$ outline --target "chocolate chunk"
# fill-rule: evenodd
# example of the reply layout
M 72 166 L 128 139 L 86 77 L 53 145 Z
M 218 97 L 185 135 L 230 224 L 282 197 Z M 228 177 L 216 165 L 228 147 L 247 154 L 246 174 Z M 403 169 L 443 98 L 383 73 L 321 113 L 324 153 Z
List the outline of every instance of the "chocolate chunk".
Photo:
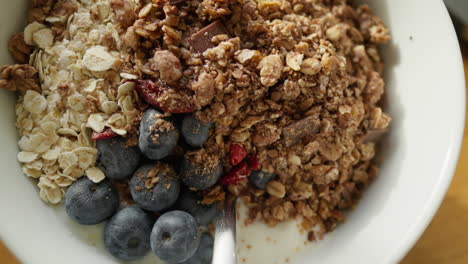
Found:
M 312 136 L 316 134 L 320 131 L 320 120 L 314 114 L 301 120 L 295 122 L 291 124 L 283 129 L 284 144 L 288 147 L 298 143 L 305 138 Z
M 381 140 L 384 135 L 388 132 L 388 128 L 384 128 L 386 129 L 372 129 L 368 131 L 367 132 L 363 137 L 361 140 L 362 143 L 376 143 Z
M 188 40 L 192 46 L 197 52 L 202 53 L 208 49 L 215 47 L 211 40 L 215 36 L 224 34 L 228 34 L 228 32 L 224 25 L 219 20 L 212 23 L 191 36 Z
M 174 5 L 184 2 L 184 0 L 169 0 L 169 4 Z

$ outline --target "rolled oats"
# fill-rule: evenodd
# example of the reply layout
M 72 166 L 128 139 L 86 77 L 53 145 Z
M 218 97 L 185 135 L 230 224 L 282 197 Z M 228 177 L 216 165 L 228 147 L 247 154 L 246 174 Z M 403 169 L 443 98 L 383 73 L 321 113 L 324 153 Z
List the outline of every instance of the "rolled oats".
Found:
M 24 105 L 25 109 L 31 113 L 35 114 L 39 114 L 43 112 L 47 107 L 47 101 L 44 96 L 43 96 L 37 92 L 32 90 L 28 90 L 25 95 L 24 98 Z
M 28 163 L 34 161 L 39 155 L 39 154 L 32 152 L 31 152 L 22 151 L 18 153 L 17 157 L 18 161 L 22 162 L 23 163 Z
M 103 131 L 106 124 L 104 121 L 104 118 L 102 114 L 95 113 L 97 114 L 91 114 L 88 119 L 87 122 L 87 127 L 91 128 L 92 129 L 96 132 L 101 132 Z
M 135 105 L 137 100 L 131 83 L 121 84 L 121 79 L 135 79 L 139 77 L 133 73 L 122 74 L 111 78 L 111 72 L 120 67 L 122 59 L 126 57 L 125 53 L 116 53 L 122 42 L 119 35 L 118 22 L 128 10 L 126 4 L 118 15 L 113 12 L 108 0 L 72 2 L 66 5 L 57 2 L 57 7 L 64 11 L 58 15 L 45 16 L 29 23 L 22 34 L 18 34 L 9 42 L 16 43 L 17 48 L 9 48 L 17 60 L 24 60 L 31 52 L 27 45 L 36 47 L 29 60 L 31 65 L 13 65 L 1 69 L 2 77 L 0 87 L 20 92 L 17 108 L 17 125 L 21 137 L 18 144 L 21 151 L 18 155 L 18 160 L 23 163 L 23 170 L 26 175 L 39 179 L 40 196 L 45 202 L 58 203 L 63 199 L 64 191 L 74 180 L 86 174 L 95 182 L 101 181 L 104 177 L 103 173 L 95 167 L 97 152 L 91 139 L 90 127 L 93 131 L 101 131 L 109 125 L 120 134 L 124 134 L 135 125 L 139 111 Z M 122 87 L 113 93 L 109 87 Z M 53 27 L 49 28 L 47 23 L 54 23 Z M 52 182 L 44 179 L 54 179 Z
M 280 182 L 276 181 L 270 181 L 267 185 L 266 189 L 268 194 L 278 198 L 282 198 L 285 196 L 286 192 L 285 186 Z
M 106 71 L 112 69 L 115 65 L 117 60 L 111 55 L 107 51 L 105 47 L 101 46 L 95 46 L 88 49 L 84 55 L 83 60 L 83 64 L 88 70 L 97 72 Z
M 25 27 L 24 32 L 24 39 L 25 43 L 31 46 L 35 45 L 33 38 L 35 32 L 36 33 L 38 31 L 46 28 L 46 26 L 38 22 L 33 22 Z
M 41 29 L 33 33 L 32 39 L 33 43 L 39 47 L 39 48 L 44 49 L 49 47 L 53 44 L 54 38 L 52 30 L 48 28 L 43 28 L 45 29 Z
M 86 175 L 89 179 L 95 183 L 98 183 L 105 179 L 105 175 L 102 171 L 102 170 L 96 167 L 92 167 L 86 170 Z

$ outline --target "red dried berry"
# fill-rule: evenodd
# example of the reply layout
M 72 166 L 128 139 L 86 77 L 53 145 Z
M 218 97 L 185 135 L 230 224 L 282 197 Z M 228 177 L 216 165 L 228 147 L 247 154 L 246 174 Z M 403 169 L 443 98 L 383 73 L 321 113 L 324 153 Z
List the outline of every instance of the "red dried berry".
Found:
M 237 166 L 233 167 L 227 174 L 223 176 L 219 182 L 222 185 L 238 184 L 244 180 L 250 175 L 251 171 L 247 163 L 247 162 L 244 161 Z
M 101 132 L 93 132 L 91 138 L 93 140 L 110 139 L 115 137 L 119 135 L 117 134 L 109 128 L 108 128 Z
M 259 161 L 257 156 L 253 154 L 250 154 L 247 158 L 247 162 L 251 169 L 254 170 L 259 170 L 261 167 L 261 165 Z
M 155 82 L 151 80 L 135 80 L 135 88 L 139 95 L 150 104 L 156 108 L 164 112 L 173 113 L 190 113 L 195 111 L 195 107 L 192 96 L 187 93 L 188 92 L 179 91 L 176 94 L 175 90 L 160 82 Z
M 241 145 L 237 144 L 231 144 L 230 149 L 230 162 L 233 166 L 238 164 L 244 160 L 247 156 L 247 152 L 245 148 Z

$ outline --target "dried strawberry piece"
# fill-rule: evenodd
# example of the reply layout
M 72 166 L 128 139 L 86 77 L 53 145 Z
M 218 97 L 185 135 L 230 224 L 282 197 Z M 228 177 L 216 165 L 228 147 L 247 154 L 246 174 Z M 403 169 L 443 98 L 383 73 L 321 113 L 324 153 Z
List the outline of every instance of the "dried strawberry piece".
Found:
M 119 135 L 117 134 L 109 128 L 108 128 L 101 132 L 93 132 L 91 138 L 93 140 L 110 139 L 115 137 Z
M 232 168 L 227 174 L 222 177 L 219 183 L 222 185 L 226 185 L 235 184 L 242 182 L 244 180 L 250 175 L 251 171 L 247 162 L 243 161 L 239 165 Z
M 231 144 L 230 149 L 230 161 L 231 165 L 236 165 L 243 161 L 247 156 L 247 152 L 245 148 L 242 145 L 238 144 Z
M 133 82 L 137 85 L 135 86 L 136 90 L 140 96 L 150 104 L 156 108 L 164 112 L 175 113 L 190 113 L 195 111 L 195 107 L 192 96 L 186 92 L 182 91 L 177 91 L 160 82 L 156 82 L 151 80 L 137 80 Z
M 252 154 L 248 156 L 247 159 L 246 159 L 249 166 L 252 170 L 259 170 L 261 167 L 261 165 L 259 161 L 257 156 Z

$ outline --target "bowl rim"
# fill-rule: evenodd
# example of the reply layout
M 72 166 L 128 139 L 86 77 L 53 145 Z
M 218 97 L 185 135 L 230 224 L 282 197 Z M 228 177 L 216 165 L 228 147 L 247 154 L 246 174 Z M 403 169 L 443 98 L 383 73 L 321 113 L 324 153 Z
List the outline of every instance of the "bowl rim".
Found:
M 403 238 L 401 243 L 391 251 L 389 259 L 386 263 L 399 263 L 410 251 L 419 240 L 432 221 L 443 202 L 454 176 L 459 160 L 464 138 L 466 118 L 466 104 L 467 86 L 465 76 L 463 56 L 456 32 L 448 10 L 443 0 L 434 0 L 439 3 L 442 13 L 442 17 L 438 20 L 447 28 L 446 43 L 451 43 L 453 51 L 457 55 L 451 57 L 453 65 L 453 75 L 458 77 L 452 80 L 454 82 L 453 89 L 458 89 L 459 96 L 453 102 L 452 109 L 464 109 L 458 113 L 458 115 L 452 116 L 454 127 L 454 131 L 458 131 L 452 138 L 450 146 L 450 151 L 443 163 L 443 169 L 437 182 L 431 193 L 431 198 L 425 204 L 424 212 L 418 219 L 414 221 L 412 229 L 408 229 L 407 235 Z
M 424 205 L 424 212 L 419 218 L 414 220 L 406 235 L 397 246 L 389 251 L 386 263 L 397 263 L 404 258 L 426 229 L 440 206 L 452 180 L 458 161 L 463 139 L 465 123 L 465 111 L 466 107 L 465 96 L 466 92 L 465 79 L 465 75 L 463 69 L 463 62 L 455 31 L 447 10 L 442 0 L 433 0 L 438 2 L 443 13 L 438 22 L 443 23 L 445 28 L 447 28 L 445 43 L 453 49 L 452 53 L 456 53 L 456 56 L 451 57 L 453 64 L 453 76 L 457 77 L 453 81 L 453 89 L 457 89 L 456 93 L 459 95 L 452 105 L 454 109 L 462 109 L 465 110 L 452 117 L 454 126 L 453 129 L 458 132 L 453 134 L 450 143 L 450 151 L 443 162 L 443 169 L 431 193 L 430 199 Z M 27 251 L 21 249 L 20 241 L 16 240 L 12 237 L 4 234 L 0 234 L 0 238 L 16 257 L 21 261 L 34 260 L 34 256 L 29 256 Z

